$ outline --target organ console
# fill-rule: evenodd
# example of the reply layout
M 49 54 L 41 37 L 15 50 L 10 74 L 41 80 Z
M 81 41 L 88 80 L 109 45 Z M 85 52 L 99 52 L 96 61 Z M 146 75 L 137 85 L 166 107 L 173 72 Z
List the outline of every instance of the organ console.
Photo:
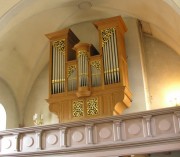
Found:
M 121 114 L 126 108 L 130 107 L 131 99 L 131 93 L 129 89 L 126 57 L 124 39 L 124 34 L 127 30 L 122 18 L 120 16 L 98 21 L 93 23 L 99 33 L 99 52 L 91 43 L 81 43 L 74 33 L 70 29 L 66 29 L 45 35 L 50 39 L 50 55 L 49 78 L 49 95 L 48 102 L 50 111 L 58 115 L 60 122 L 65 122 L 93 118 L 117 115 Z

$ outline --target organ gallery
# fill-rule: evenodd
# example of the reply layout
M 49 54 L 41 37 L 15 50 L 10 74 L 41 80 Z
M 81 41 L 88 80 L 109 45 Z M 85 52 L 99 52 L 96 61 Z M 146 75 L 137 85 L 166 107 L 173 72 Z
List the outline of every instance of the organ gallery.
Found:
M 86 119 L 103 117 L 122 114 L 126 108 L 130 107 L 131 99 L 131 94 L 128 83 L 128 76 L 126 56 L 124 38 L 124 34 L 127 30 L 122 18 L 119 16 L 111 18 L 100 20 L 93 23 L 97 30 L 99 35 L 99 49 L 97 49 L 90 43 L 83 43 L 78 38 L 70 29 L 66 29 L 51 33 L 46 35 L 50 42 L 50 50 L 49 73 L 49 95 L 48 102 L 50 111 L 54 113 L 59 117 L 59 121 L 62 122 L 74 121 Z

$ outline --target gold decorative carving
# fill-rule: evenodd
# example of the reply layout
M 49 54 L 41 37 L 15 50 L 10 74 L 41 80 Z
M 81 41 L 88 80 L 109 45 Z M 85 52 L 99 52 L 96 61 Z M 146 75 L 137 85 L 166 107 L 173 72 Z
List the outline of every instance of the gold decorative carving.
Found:
M 116 28 L 106 28 L 108 29 L 101 30 L 102 40 L 102 45 L 103 47 L 104 43 L 108 41 L 115 29 Z
M 99 114 L 98 103 L 98 98 L 90 98 L 92 99 L 88 99 L 87 102 L 87 114 L 88 116 L 97 115 Z
M 76 100 L 74 101 L 73 102 L 73 108 L 72 106 L 73 110 L 72 108 L 73 117 L 80 117 L 84 116 L 84 101 L 82 100 Z
M 68 66 L 67 78 L 68 77 L 76 70 L 76 65 L 72 65 Z
M 100 60 L 96 60 L 91 62 L 91 66 L 95 67 L 97 70 L 101 70 L 101 64 Z
M 87 51 L 81 50 L 79 51 L 78 52 L 78 58 L 81 56 L 87 56 Z
M 65 39 L 61 39 L 63 40 L 54 41 L 53 43 L 53 47 L 58 48 L 58 51 L 61 53 L 65 54 Z

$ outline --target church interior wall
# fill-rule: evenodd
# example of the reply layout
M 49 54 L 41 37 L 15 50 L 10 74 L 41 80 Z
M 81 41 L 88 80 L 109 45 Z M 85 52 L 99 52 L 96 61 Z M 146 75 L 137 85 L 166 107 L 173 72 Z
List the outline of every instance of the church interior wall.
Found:
M 16 101 L 11 90 L 8 85 L 7 85 L 3 79 L 0 79 L 0 102 L 3 106 L 6 112 L 6 128 L 15 128 L 19 127 L 19 119 L 18 114 L 19 116 L 18 111 L 16 104 L 17 106 Z
M 144 34 L 144 39 L 145 59 L 147 71 L 147 74 L 149 93 L 151 105 L 151 109 L 155 109 L 167 107 L 175 106 L 173 99 L 178 95 L 180 94 L 178 90 L 180 89 L 180 75 L 179 71 L 180 63 L 180 56 L 164 43 L 152 37 L 145 35 Z

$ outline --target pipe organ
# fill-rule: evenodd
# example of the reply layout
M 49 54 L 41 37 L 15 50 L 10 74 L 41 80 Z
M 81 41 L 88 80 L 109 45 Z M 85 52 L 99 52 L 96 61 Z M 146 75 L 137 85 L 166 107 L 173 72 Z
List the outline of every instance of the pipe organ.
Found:
M 60 122 L 74 121 L 84 119 L 102 117 L 121 114 L 126 108 L 130 107 L 131 95 L 128 84 L 127 65 L 124 40 L 124 34 L 126 30 L 125 24 L 120 16 L 93 22 L 99 33 L 99 51 L 90 43 L 81 43 L 75 34 L 70 29 L 66 29 L 45 35 L 50 39 L 50 55 L 49 78 L 49 95 L 48 102 L 50 111 L 58 115 Z

